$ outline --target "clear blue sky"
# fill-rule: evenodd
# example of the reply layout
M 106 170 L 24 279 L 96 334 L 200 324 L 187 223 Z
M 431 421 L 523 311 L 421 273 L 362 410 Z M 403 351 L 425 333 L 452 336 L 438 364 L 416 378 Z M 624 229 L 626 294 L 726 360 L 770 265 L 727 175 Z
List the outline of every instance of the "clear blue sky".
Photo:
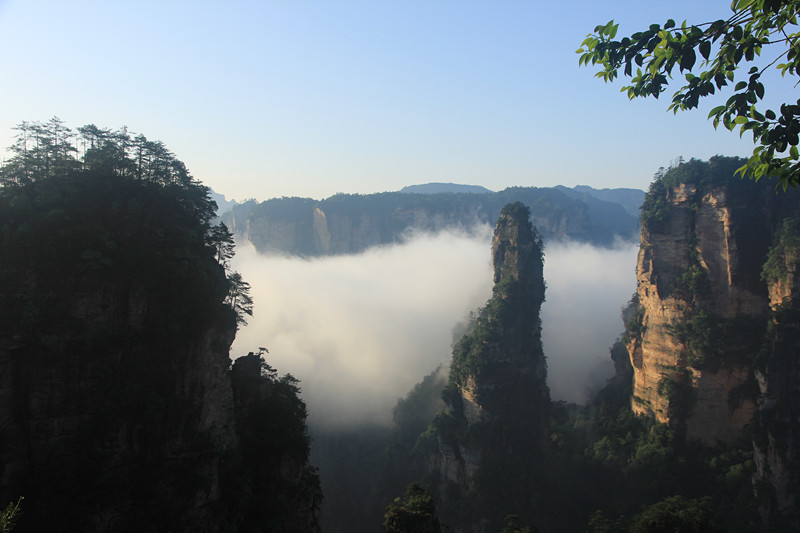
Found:
M 90 123 L 114 129 L 126 124 L 133 132 L 164 141 L 196 177 L 219 192 L 237 199 L 294 196 L 326 197 L 337 192 L 366 193 L 398 189 L 409 184 L 442 181 L 477 184 L 496 190 L 511 186 L 577 185 L 647 188 L 654 172 L 678 156 L 707 158 L 715 154 L 746 155 L 752 148 L 751 138 L 713 128 L 705 117 L 712 104 L 676 117 L 666 111 L 667 95 L 659 101 L 629 101 L 619 88 L 596 79 L 591 69 L 578 67 L 575 51 L 594 26 L 612 19 L 620 23 L 620 37 L 669 18 L 699 22 L 727 17 L 730 1 L 573 1 L 569 2 L 432 0 L 312 1 L 298 0 L 243 2 L 0 0 L 0 145 L 5 148 L 13 142 L 12 126 L 24 120 L 45 121 L 55 114 L 72 127 Z

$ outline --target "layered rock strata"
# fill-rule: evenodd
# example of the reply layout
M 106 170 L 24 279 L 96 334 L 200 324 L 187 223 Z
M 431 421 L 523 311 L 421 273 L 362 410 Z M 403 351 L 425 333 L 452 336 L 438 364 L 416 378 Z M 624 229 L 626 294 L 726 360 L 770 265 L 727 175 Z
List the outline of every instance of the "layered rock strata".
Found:
M 761 271 L 776 224 L 792 209 L 787 199 L 777 196 L 768 184 L 734 178 L 733 173 L 741 162 L 735 159 L 714 158 L 709 162 L 691 161 L 669 172 L 654 183 L 643 206 L 641 247 L 637 262 L 639 314 L 629 325 L 627 346 L 634 371 L 632 409 L 636 412 L 685 431 L 686 438 L 712 445 L 741 441 L 756 412 L 757 392 L 753 363 L 760 349 L 769 309 L 768 287 L 761 277 Z

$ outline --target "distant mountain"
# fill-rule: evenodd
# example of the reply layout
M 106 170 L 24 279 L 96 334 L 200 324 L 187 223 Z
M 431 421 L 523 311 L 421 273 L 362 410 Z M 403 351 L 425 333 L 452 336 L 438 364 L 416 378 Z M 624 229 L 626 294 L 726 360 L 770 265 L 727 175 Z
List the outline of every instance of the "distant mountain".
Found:
M 587 194 L 599 200 L 616 203 L 622 205 L 628 213 L 638 218 L 639 216 L 640 208 L 645 196 L 645 191 L 639 189 L 625 188 L 607 189 L 609 188 L 597 189 L 584 185 L 578 185 L 572 189 L 577 192 Z
M 555 188 L 570 198 L 582 201 L 587 207 L 589 217 L 596 226 L 602 228 L 623 227 L 626 221 L 633 217 L 638 219 L 641 202 L 644 196 L 644 192 L 631 189 L 611 189 L 597 190 L 587 186 L 580 186 L 573 189 L 562 186 L 556 186 Z M 628 193 L 628 191 L 641 193 L 641 198 L 637 203 L 635 194 Z M 612 199 L 616 197 L 622 198 L 627 205 Z M 626 191 L 618 194 L 617 191 Z
M 217 215 L 219 216 L 228 211 L 238 204 L 235 200 L 227 200 L 225 196 L 211 189 L 210 192 L 211 197 L 216 203 L 218 207 L 217 210 Z
M 404 193 L 428 194 L 449 193 L 489 194 L 494 192 L 482 186 L 435 182 L 425 184 L 413 185 L 402 188 L 399 192 Z
M 531 209 L 531 220 L 545 240 L 573 240 L 609 247 L 618 239 L 632 240 L 638 237 L 638 217 L 629 214 L 620 204 L 600 200 L 589 195 L 564 188 L 513 187 L 494 193 L 437 193 L 389 192 L 365 195 L 339 194 L 323 200 L 304 198 L 277 198 L 258 203 L 253 201 L 240 204 L 220 217 L 239 238 L 249 240 L 259 253 L 282 253 L 307 257 L 358 253 L 371 247 L 404 241 L 410 229 L 433 232 L 453 228 L 467 229 L 496 220 L 503 206 L 509 203 L 520 202 Z

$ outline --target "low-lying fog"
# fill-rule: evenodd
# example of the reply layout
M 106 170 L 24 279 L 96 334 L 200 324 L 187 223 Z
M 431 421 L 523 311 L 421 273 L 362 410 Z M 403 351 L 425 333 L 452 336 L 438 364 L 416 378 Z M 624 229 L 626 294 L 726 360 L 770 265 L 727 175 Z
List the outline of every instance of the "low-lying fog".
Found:
M 492 282 L 490 255 L 491 228 L 487 226 L 472 234 L 451 232 L 417 235 L 404 244 L 373 249 L 359 255 L 326 257 L 312 260 L 274 256 L 259 256 L 250 245 L 240 245 L 233 265 L 251 285 L 255 303 L 253 316 L 238 334 L 231 353 L 234 358 L 265 345 L 269 350 L 268 361 L 281 375 L 288 372 L 301 380 L 302 394 L 309 408 L 309 424 L 317 426 L 389 421 L 396 401 L 427 374 L 450 359 L 453 328 L 490 297 Z M 542 310 L 544 352 L 548 358 L 549 381 L 552 398 L 581 402 L 614 371 L 607 351 L 622 330 L 620 311 L 635 289 L 634 273 L 636 246 L 630 244 L 611 250 L 571 243 L 549 243 L 545 249 L 546 301 Z

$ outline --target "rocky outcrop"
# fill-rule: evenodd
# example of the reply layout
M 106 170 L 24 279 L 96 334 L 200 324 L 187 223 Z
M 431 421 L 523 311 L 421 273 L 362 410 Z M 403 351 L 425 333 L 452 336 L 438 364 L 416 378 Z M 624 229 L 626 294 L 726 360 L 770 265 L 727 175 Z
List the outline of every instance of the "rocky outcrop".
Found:
M 544 441 L 549 402 L 545 360 L 541 345 L 539 312 L 544 296 L 542 243 L 529 221 L 529 210 L 519 202 L 503 208 L 495 230 L 492 246 L 495 284 L 492 297 L 478 313 L 468 331 L 454 347 L 449 383 L 443 396 L 449 408 L 433 421 L 439 442 L 437 463 L 441 477 L 459 488 L 461 500 L 476 498 L 478 502 L 471 511 L 472 516 L 449 517 L 446 504 L 443 510 L 444 521 L 450 524 L 470 524 L 474 531 L 489 527 L 514 509 L 524 508 L 515 501 L 536 481 L 531 469 L 536 463 Z M 513 464 L 518 466 L 514 483 L 503 479 L 505 468 Z
M 3 502 L 24 495 L 27 507 L 21 527 L 25 530 L 54 530 L 53 517 L 58 516 L 62 530 L 97 531 L 127 531 L 132 526 L 156 531 L 189 528 L 200 531 L 214 531 L 221 522 L 216 509 L 223 505 L 224 456 L 237 448 L 233 419 L 233 401 L 227 370 L 229 363 L 227 352 L 235 333 L 235 322 L 223 319 L 182 338 L 157 342 L 145 337 L 133 341 L 147 320 L 146 304 L 135 291 L 125 300 L 114 286 L 104 286 L 78 300 L 69 314 L 78 327 L 53 336 L 47 346 L 36 346 L 7 332 L 0 340 L 0 430 L 3 434 L 1 496 Z M 123 342 L 90 348 L 79 337 L 81 331 L 95 327 L 124 328 L 132 334 Z
M 204 191 L 177 192 L 131 179 L 98 174 L 71 174 L 0 190 L 0 381 L 0 506 L 24 496 L 22 518 L 14 531 L 201 531 L 235 531 L 241 528 L 269 527 L 270 521 L 300 516 L 286 531 L 313 531 L 319 495 L 314 493 L 316 475 L 307 464 L 304 409 L 291 382 L 281 383 L 292 414 L 277 420 L 259 397 L 240 399 L 231 383 L 229 350 L 237 329 L 237 311 L 226 303 L 230 280 L 218 258 L 229 258 L 225 239 L 214 241 L 206 220 L 198 220 L 188 199 Z M 279 458 L 287 454 L 276 442 L 293 448 L 282 431 L 298 436 L 297 455 L 280 463 L 283 468 L 263 468 L 252 452 L 255 443 L 245 437 L 264 425 L 270 425 L 268 444 Z M 301 469 L 305 493 L 293 488 Z M 289 487 L 286 492 L 260 490 L 265 486 Z
M 744 437 L 746 427 L 753 421 L 758 397 L 753 364 L 760 349 L 770 306 L 768 292 L 775 290 L 762 280 L 761 272 L 776 225 L 794 210 L 790 199 L 776 195 L 769 184 L 732 178 L 740 160 L 717 157 L 706 163 L 694 160 L 668 172 L 654 183 L 643 206 L 642 242 L 637 264 L 639 314 L 629 328 L 627 347 L 634 370 L 633 410 L 684 431 L 687 438 L 711 445 L 736 442 Z

